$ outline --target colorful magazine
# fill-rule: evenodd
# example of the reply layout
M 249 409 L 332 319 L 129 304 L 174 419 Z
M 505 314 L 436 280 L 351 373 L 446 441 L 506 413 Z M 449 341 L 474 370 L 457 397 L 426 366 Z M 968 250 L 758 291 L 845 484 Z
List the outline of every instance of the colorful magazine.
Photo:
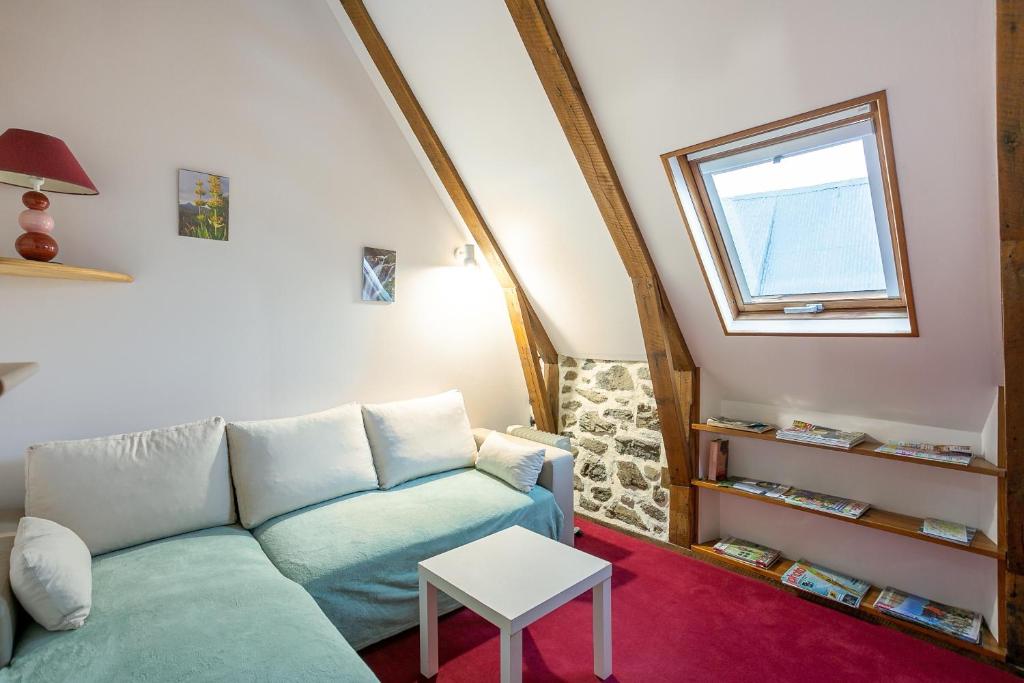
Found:
M 973 452 L 971 446 L 935 444 L 916 442 L 895 441 L 886 443 L 875 449 L 876 452 L 913 458 L 946 462 L 964 466 L 968 466 L 973 458 Z
M 779 559 L 780 551 L 734 537 L 728 537 L 717 542 L 713 548 L 716 553 L 726 556 L 752 566 L 763 568 L 769 568 Z
M 834 571 L 829 569 L 800 560 L 792 565 L 781 577 L 781 583 L 836 601 L 854 608 L 859 607 L 864 596 L 870 588 L 870 583 Z
M 980 614 L 967 610 L 950 606 L 887 587 L 874 603 L 874 607 L 883 613 L 913 622 L 939 631 L 971 643 L 978 643 L 980 639 L 982 619 Z
M 719 486 L 732 488 L 757 495 L 763 495 L 773 498 L 782 498 L 791 490 L 790 486 L 767 481 L 756 481 L 751 479 L 729 478 L 724 480 L 717 482 Z
M 707 419 L 707 424 L 713 426 L 757 433 L 761 433 L 772 430 L 774 425 L 758 422 L 746 421 L 720 416 Z
M 805 490 L 795 489 L 784 496 L 786 502 L 796 506 L 854 519 L 861 517 L 871 506 L 867 503 Z
M 923 534 L 949 541 L 963 545 L 970 545 L 977 531 L 977 529 L 959 523 L 930 518 L 924 520 L 920 530 Z
M 781 429 L 776 432 L 776 438 L 780 440 L 789 441 L 849 449 L 866 439 L 866 434 L 862 432 L 849 432 L 827 427 L 816 425 L 798 420 L 794 420 L 790 428 Z

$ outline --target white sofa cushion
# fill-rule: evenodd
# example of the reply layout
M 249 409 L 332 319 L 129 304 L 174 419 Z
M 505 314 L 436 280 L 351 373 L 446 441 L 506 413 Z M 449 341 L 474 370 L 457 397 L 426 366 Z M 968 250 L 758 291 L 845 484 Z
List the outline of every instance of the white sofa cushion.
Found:
M 475 465 L 476 445 L 465 408 L 461 392 L 454 390 L 428 397 L 389 403 L 363 406 L 364 420 L 381 488 L 388 489 L 407 481 L 432 474 Z
M 52 631 L 77 629 L 83 625 L 91 609 L 92 595 L 91 555 L 88 548 L 74 532 L 52 521 L 33 517 L 23 517 L 19 523 L 10 560 L 10 581 L 13 592 L 27 612 L 43 627 Z
M 378 482 L 359 404 L 348 404 L 329 410 L 299 417 L 231 423 L 227 425 L 230 460 L 242 525 L 251 529 L 271 518 L 303 507 L 352 493 L 378 488 Z
M 476 468 L 500 479 L 522 492 L 529 493 L 536 484 L 545 460 L 545 445 L 535 443 L 525 443 L 520 439 L 514 439 L 498 432 L 491 432 L 480 447 L 476 462 Z
M 26 515 L 52 520 L 74 531 L 95 555 L 199 529 L 231 524 L 236 520 L 230 477 L 224 419 L 216 417 L 194 423 L 142 432 L 85 440 L 52 442 L 30 446 L 26 458 Z

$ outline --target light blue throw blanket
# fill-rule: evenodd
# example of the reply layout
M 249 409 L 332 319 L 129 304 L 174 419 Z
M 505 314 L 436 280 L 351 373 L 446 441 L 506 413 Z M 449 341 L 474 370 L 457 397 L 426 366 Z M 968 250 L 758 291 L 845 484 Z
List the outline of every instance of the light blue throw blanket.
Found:
M 552 494 L 538 485 L 527 495 L 476 469 L 463 469 L 419 479 L 389 490 L 357 493 L 277 517 L 253 531 L 268 556 L 283 574 L 306 588 L 334 624 L 357 650 L 418 624 L 418 562 L 516 524 L 557 540 L 564 520 Z M 439 610 L 449 611 L 458 605 L 448 597 L 439 595 Z
M 26 617 L 10 666 L 0 670 L 0 681 L 50 682 L 171 681 L 378 681 L 304 590 L 278 573 L 249 533 L 237 527 L 218 527 L 162 540 L 96 557 L 93 561 L 93 609 L 85 625 L 76 631 L 49 632 Z

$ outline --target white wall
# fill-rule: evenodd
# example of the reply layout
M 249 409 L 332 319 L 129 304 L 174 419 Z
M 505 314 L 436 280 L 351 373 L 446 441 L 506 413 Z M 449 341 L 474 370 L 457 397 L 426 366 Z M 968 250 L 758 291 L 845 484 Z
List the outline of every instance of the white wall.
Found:
M 571 356 L 627 360 L 645 359 L 632 288 L 588 188 L 506 9 L 501 0 L 446 0 L 426 2 L 415 0 L 368 0 L 367 5 L 371 15 L 533 303 L 559 353 Z
M 705 381 L 719 382 L 725 398 L 980 432 L 1001 374 L 995 164 L 994 3 L 990 0 L 864 0 L 858 2 L 649 0 L 640 5 L 612 0 L 562 0 L 548 5 L 584 90 Z M 661 153 L 884 88 L 887 92 L 920 337 L 915 339 L 736 337 L 723 334 L 660 160 Z
M 129 272 L 137 279 L 130 285 L 0 278 L 0 360 L 39 360 L 42 370 L 0 401 L 0 508 L 22 504 L 22 450 L 39 440 L 83 437 L 168 425 L 217 413 L 230 418 L 258 418 L 302 413 L 349 401 L 395 400 L 458 386 L 464 391 L 473 423 L 499 426 L 527 419 L 529 405 L 501 293 L 488 273 L 453 267 L 451 251 L 467 239 L 447 214 L 322 0 L 237 0 L 170 2 L 19 0 L 5 2 L 0 27 L 0 128 L 25 127 L 63 137 L 101 190 L 98 197 L 51 196 L 62 261 Z M 231 239 L 227 244 L 176 236 L 176 171 L 179 166 L 222 173 L 231 178 Z M 359 302 L 359 261 L 363 245 L 398 249 L 398 303 L 388 306 Z M 21 190 L 0 186 L 0 253 L 13 257 Z

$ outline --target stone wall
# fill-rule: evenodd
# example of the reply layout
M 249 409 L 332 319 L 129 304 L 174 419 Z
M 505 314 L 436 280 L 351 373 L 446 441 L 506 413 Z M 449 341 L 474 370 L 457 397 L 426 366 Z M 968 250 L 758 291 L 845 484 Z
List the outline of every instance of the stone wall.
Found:
M 574 498 L 576 510 L 584 515 L 603 518 L 615 525 L 641 532 L 658 539 L 667 540 L 668 491 L 660 487 L 661 470 L 664 462 L 660 427 L 647 363 L 609 361 L 560 357 L 561 384 L 559 422 L 562 434 L 571 437 L 575 461 Z

